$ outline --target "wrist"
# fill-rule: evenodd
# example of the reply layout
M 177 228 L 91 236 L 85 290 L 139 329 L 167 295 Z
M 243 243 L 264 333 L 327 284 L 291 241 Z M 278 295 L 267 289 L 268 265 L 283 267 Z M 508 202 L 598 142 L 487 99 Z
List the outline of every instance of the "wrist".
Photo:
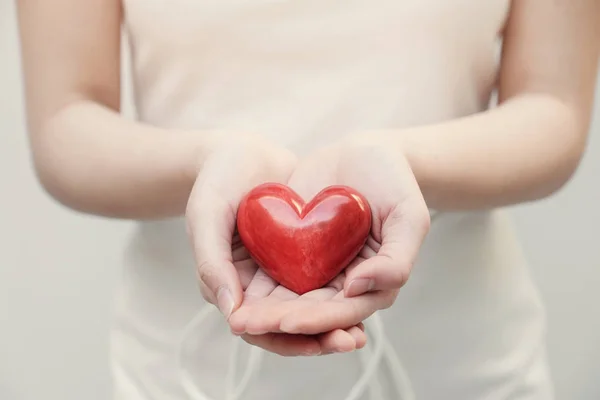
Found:
M 424 128 L 412 128 L 392 130 L 380 130 L 360 132 L 347 136 L 341 144 L 341 152 L 356 146 L 365 147 L 374 147 L 383 149 L 387 152 L 392 152 L 397 157 L 405 159 L 413 174 L 426 200 L 431 197 L 430 193 L 432 162 L 435 163 L 436 156 L 435 155 L 436 147 L 433 142 L 429 141 L 429 135 Z
M 349 135 L 338 144 L 341 150 L 356 147 L 375 147 L 384 149 L 387 151 L 397 153 L 397 156 L 405 158 L 408 162 L 411 168 L 419 167 L 422 160 L 418 142 L 414 137 L 418 134 L 412 130 L 378 130 L 372 131 L 359 132 Z
M 251 133 L 243 133 L 224 131 L 195 131 L 183 132 L 183 135 L 187 137 L 190 144 L 189 148 L 190 152 L 186 158 L 184 170 L 185 175 L 189 177 L 193 183 L 197 177 L 201 172 L 204 165 L 207 160 L 216 153 L 223 151 L 235 145 L 239 146 L 241 142 L 248 146 L 254 146 L 266 140 L 259 135 Z
M 198 132 L 192 133 L 195 137 L 195 145 L 192 146 L 193 152 L 189 162 L 186 167 L 186 174 L 190 179 L 192 185 L 202 171 L 206 162 L 216 155 L 225 152 L 242 152 L 244 157 L 249 156 L 256 162 L 271 166 L 276 169 L 283 169 L 287 170 L 291 173 L 290 166 L 295 164 L 296 160 L 296 156 L 286 148 L 280 147 L 269 140 L 262 135 L 250 132 L 207 131 L 198 135 Z

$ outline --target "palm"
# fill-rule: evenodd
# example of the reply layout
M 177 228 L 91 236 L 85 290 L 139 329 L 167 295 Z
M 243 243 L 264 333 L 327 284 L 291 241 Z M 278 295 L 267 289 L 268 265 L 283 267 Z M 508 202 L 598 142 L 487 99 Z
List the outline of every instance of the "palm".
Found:
M 326 186 L 338 184 L 350 186 L 358 190 L 369 200 L 373 213 L 373 226 L 372 233 L 362 251 L 350 266 L 323 288 L 312 291 L 300 296 L 278 284 L 257 268 L 254 276 L 245 287 L 244 302 L 238 311 L 232 315 L 230 322 L 234 330 L 244 331 L 252 335 L 283 332 L 313 335 L 325 332 L 330 335 L 342 328 L 355 327 L 378 309 L 388 306 L 394 301 L 397 291 L 387 291 L 365 296 L 360 299 L 346 298 L 344 290 L 346 275 L 366 260 L 376 256 L 381 246 L 383 222 L 393 208 L 403 197 L 401 184 L 390 184 L 390 178 L 381 175 L 387 171 L 398 176 L 397 171 L 393 171 L 397 163 L 389 161 L 391 165 L 385 165 L 388 160 L 377 154 L 361 154 L 360 158 L 352 158 L 351 162 L 345 161 L 345 155 L 324 150 L 303 164 L 299 165 L 289 181 L 289 185 L 305 199 L 310 199 Z
M 282 311 L 289 310 L 288 306 L 294 307 L 311 304 L 316 304 L 321 301 L 330 300 L 338 296 L 343 286 L 343 273 L 323 288 L 312 291 L 301 296 L 279 284 L 258 267 L 236 235 L 232 242 L 233 263 L 238 272 L 244 293 L 243 305 L 230 317 L 230 323 L 233 331 L 238 333 L 245 332 L 242 336 L 246 341 L 282 355 L 314 355 L 348 351 L 364 346 L 366 340 L 361 323 L 344 329 L 334 329 L 328 332 L 314 335 L 291 335 L 285 334 L 280 330 L 279 323 Z M 255 310 L 264 310 L 257 314 Z

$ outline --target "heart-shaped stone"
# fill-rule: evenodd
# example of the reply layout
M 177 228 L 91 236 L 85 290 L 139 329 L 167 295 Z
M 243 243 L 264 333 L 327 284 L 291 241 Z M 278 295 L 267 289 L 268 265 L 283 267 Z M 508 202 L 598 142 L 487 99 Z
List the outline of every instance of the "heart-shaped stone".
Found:
M 366 199 L 354 189 L 346 186 L 330 186 L 318 193 L 308 204 L 295 192 L 287 186 L 275 183 L 266 183 L 255 188 L 244 197 L 239 206 L 237 218 L 237 228 L 243 243 L 252 257 L 263 270 L 277 282 L 298 294 L 302 294 L 324 286 L 339 274 L 357 255 L 365 244 L 371 228 L 371 211 Z

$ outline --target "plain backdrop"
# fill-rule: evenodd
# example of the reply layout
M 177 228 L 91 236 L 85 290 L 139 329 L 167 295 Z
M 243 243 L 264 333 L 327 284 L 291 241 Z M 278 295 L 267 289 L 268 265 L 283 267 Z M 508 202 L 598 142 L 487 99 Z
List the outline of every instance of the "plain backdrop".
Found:
M 131 227 L 129 223 L 104 220 L 76 214 L 62 208 L 49 199 L 37 184 L 30 164 L 25 127 L 17 35 L 13 0 L 0 0 L 0 400 L 104 400 L 109 398 L 110 386 L 107 364 L 107 333 L 110 317 L 112 287 L 119 273 L 116 267 L 122 245 Z M 544 201 L 514 209 L 521 237 L 548 308 L 551 362 L 559 399 L 600 400 L 600 236 L 597 230 L 600 220 L 600 108 L 597 103 L 589 147 L 583 163 L 572 182 L 556 196 Z M 125 113 L 131 114 L 130 96 L 126 90 Z

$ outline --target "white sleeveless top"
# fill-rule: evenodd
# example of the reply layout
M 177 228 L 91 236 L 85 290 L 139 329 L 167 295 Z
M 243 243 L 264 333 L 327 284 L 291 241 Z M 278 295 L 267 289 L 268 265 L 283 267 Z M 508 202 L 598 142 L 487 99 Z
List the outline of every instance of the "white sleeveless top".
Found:
M 135 100 L 139 118 L 149 124 L 170 128 L 215 129 L 259 132 L 302 155 L 345 134 L 365 129 L 396 128 L 436 122 L 482 111 L 488 106 L 496 75 L 499 36 L 509 9 L 509 0 L 124 0 L 125 24 L 131 40 Z M 437 214 L 412 276 L 392 308 L 378 314 L 389 343 L 384 352 L 398 356 L 417 399 L 484 400 L 553 399 L 546 365 L 544 312 L 510 222 L 503 211 Z M 116 400 L 191 399 L 183 389 L 177 365 L 177 350 L 185 327 L 204 305 L 197 288 L 192 255 L 181 218 L 140 224 L 127 247 L 121 283 L 116 296 L 112 354 Z M 373 347 L 353 353 L 310 358 L 284 358 L 266 353 L 240 399 L 309 400 L 343 400 L 363 373 L 361 362 L 373 355 Z M 221 316 L 213 313 L 188 335 L 183 363 L 195 384 L 214 400 L 225 399 L 226 379 L 234 340 Z M 381 362 L 361 399 L 400 400 L 392 387 L 401 370 Z M 240 345 L 238 377 L 242 374 L 250 345 Z

